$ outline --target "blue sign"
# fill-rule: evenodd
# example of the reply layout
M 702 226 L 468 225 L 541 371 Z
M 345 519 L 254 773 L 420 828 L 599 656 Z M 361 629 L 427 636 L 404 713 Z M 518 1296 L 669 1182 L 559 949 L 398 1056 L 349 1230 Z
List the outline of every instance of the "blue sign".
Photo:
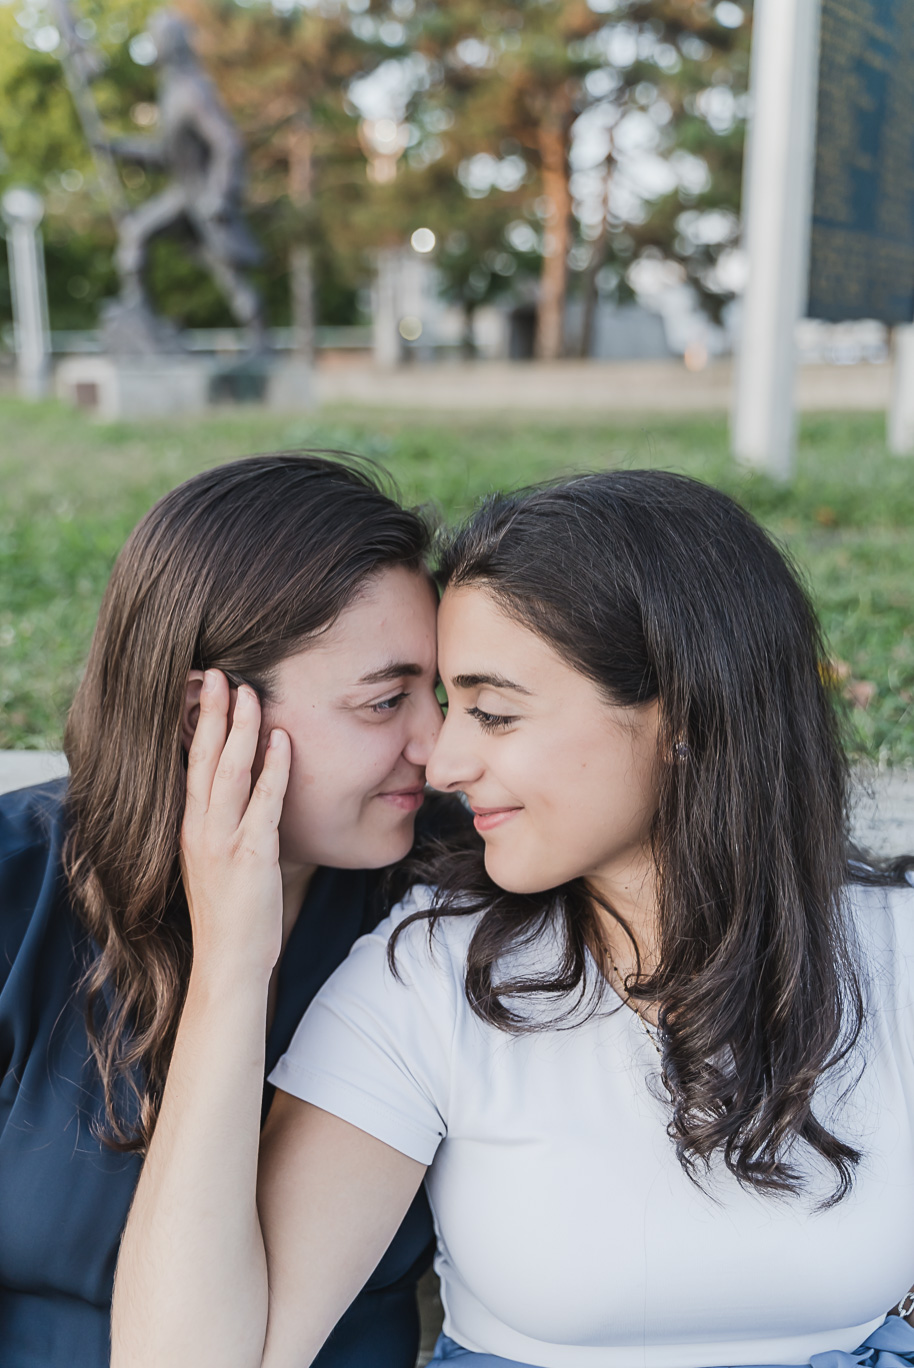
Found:
M 808 316 L 825 320 L 877 319 L 889 325 L 914 322 L 914 0 L 822 0 L 822 18 L 815 177 Z

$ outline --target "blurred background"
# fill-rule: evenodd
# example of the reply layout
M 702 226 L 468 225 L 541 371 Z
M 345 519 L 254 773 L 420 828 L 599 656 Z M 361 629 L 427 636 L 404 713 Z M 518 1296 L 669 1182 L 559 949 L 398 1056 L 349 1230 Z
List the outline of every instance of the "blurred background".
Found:
M 740 184 L 750 37 L 749 11 L 731 0 L 701 5 L 659 0 L 498 4 L 483 0 L 291 3 L 181 0 L 168 8 L 190 20 L 197 52 L 240 131 L 248 154 L 248 219 L 265 251 L 257 276 L 276 344 L 312 348 L 333 359 L 371 349 L 380 276 L 395 275 L 400 294 L 413 297 L 417 318 L 398 329 L 403 355 L 652 358 L 685 354 L 695 369 L 731 348 L 733 305 L 745 273 L 738 248 Z M 58 354 L 87 345 L 103 299 L 116 293 L 111 213 L 61 70 L 64 37 L 49 0 L 14 0 L 0 8 L 0 129 L 3 180 L 34 185 L 46 199 L 45 244 L 52 344 Z M 155 42 L 145 27 L 153 6 L 82 0 L 74 11 L 78 38 L 106 62 L 91 88 L 111 137 L 156 132 Z M 149 279 L 160 312 L 199 335 L 231 327 L 233 320 L 218 289 L 172 238 L 156 242 Z M 127 203 L 140 203 L 158 187 L 155 170 L 134 164 L 120 170 Z M 878 335 L 834 344 L 875 354 L 885 342 Z M 226 338 L 197 336 L 195 345 L 226 346 Z M 8 287 L 3 286 L 2 318 L 12 321 Z
M 732 359 L 748 272 L 740 207 L 754 17 L 750 0 L 348 0 L 179 0 L 169 8 L 187 21 L 197 59 L 244 149 L 243 215 L 254 241 L 245 276 L 262 305 L 258 340 L 178 219 L 150 236 L 142 279 L 150 310 L 171 329 L 177 365 L 207 367 L 207 404 L 179 412 L 166 376 L 144 407 L 105 401 L 112 301 L 126 294 L 116 246 L 139 209 L 168 195 L 175 171 L 153 155 L 163 136 L 163 76 L 151 5 L 142 0 L 0 0 L 0 191 L 26 187 L 38 197 L 46 302 L 44 380 L 27 399 L 17 378 L 13 287 L 5 254 L 0 253 L 0 749 L 56 750 L 112 560 L 132 525 L 158 495 L 198 469 L 249 452 L 302 445 L 349 449 L 373 456 L 393 473 L 407 498 L 460 516 L 483 491 L 607 464 L 666 467 L 707 479 L 739 497 L 790 550 L 811 588 L 832 646 L 823 670 L 845 705 L 856 762 L 902 776 L 914 760 L 914 463 L 888 451 L 884 425 L 891 384 L 892 330 L 876 318 L 798 323 L 800 423 L 795 468 L 788 482 L 733 463 L 728 432 Z M 296 383 L 271 392 L 263 358 Z

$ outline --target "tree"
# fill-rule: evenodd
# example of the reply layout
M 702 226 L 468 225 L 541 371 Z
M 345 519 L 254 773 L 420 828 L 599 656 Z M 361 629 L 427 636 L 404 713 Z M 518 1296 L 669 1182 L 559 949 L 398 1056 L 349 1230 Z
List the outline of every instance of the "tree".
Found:
M 582 0 L 546 0 L 538 4 L 495 3 L 482 12 L 475 0 L 456 0 L 448 5 L 419 4 L 411 31 L 416 48 L 435 64 L 454 104 L 456 116 L 451 142 L 464 157 L 485 154 L 502 160 L 507 142 L 510 156 L 521 156 L 531 180 L 535 179 L 544 205 L 537 338 L 537 354 L 547 358 L 561 355 L 568 254 L 572 240 L 572 203 L 568 157 L 572 128 L 578 115 L 583 79 L 603 63 L 603 55 L 587 46 L 604 21 Z
M 750 27 L 748 10 L 730 1 L 716 5 L 702 26 L 676 27 L 676 12 L 682 5 L 644 4 L 640 9 L 657 24 L 666 24 L 662 37 L 668 40 L 676 60 L 662 46 L 653 52 L 655 72 L 643 84 L 629 80 L 625 106 L 615 126 L 618 130 L 627 113 L 642 111 L 657 123 L 655 158 L 668 168 L 668 186 L 659 193 L 644 196 L 641 207 L 627 213 L 610 195 L 584 283 L 591 300 L 596 277 L 604 264 L 617 279 L 622 293 L 629 291 L 633 265 L 648 257 L 674 265 L 680 278 L 693 287 L 699 304 L 714 322 L 720 322 L 723 306 L 740 283 L 729 268 L 738 238 L 749 58 Z M 624 167 L 624 157 L 610 156 L 605 167 L 608 181 Z
M 493 163 L 492 187 L 498 186 L 498 168 L 519 161 L 529 217 L 540 220 L 541 264 L 536 352 L 548 359 L 562 354 L 569 256 L 590 225 L 598 243 L 589 253 L 591 290 L 604 256 L 658 249 L 675 258 L 680 237 L 673 201 L 698 204 L 702 193 L 737 207 L 741 129 L 736 127 L 726 154 L 716 145 L 711 155 L 723 172 L 713 190 L 696 191 L 688 176 L 716 136 L 699 102 L 721 77 L 741 76 L 746 41 L 738 5 L 700 0 L 545 0 L 523 5 L 506 0 L 487 5 L 482 14 L 476 0 L 455 0 L 447 5 L 421 0 L 408 24 L 409 44 L 424 55 L 437 87 L 455 117 L 449 132 L 432 136 L 446 145 L 442 156 L 458 169 L 486 157 Z M 658 141 L 669 165 L 683 168 L 663 206 L 644 212 L 645 196 L 635 196 L 631 211 L 620 213 L 613 185 L 622 163 L 618 134 L 629 116 L 648 119 L 659 114 Z M 601 208 L 596 222 L 582 222 L 574 191 L 573 143 L 585 117 L 603 121 L 607 144 L 596 198 Z M 418 90 L 409 115 L 421 127 L 421 108 L 430 94 Z M 712 288 L 694 260 L 690 266 L 708 298 Z

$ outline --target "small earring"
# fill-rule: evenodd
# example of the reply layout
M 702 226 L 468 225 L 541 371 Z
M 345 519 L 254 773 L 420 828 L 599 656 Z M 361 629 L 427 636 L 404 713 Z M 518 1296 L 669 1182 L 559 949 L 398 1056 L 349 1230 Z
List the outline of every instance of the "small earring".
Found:
M 690 755 L 690 749 L 688 745 L 685 741 L 680 740 L 675 743 L 673 748 L 674 758 L 677 760 L 684 760 Z

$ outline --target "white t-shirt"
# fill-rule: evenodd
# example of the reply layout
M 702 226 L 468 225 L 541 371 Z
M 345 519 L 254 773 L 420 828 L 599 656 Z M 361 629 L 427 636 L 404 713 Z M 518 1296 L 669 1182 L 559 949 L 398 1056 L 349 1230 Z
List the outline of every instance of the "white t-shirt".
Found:
M 458 916 L 440 922 L 431 949 L 424 921 L 407 928 L 396 947 L 400 981 L 387 968 L 388 935 L 428 891 L 419 889 L 370 935 L 362 938 L 315 999 L 270 1079 L 278 1087 L 325 1109 L 428 1166 L 427 1187 L 436 1226 L 446 1334 L 468 1349 L 553 1368 L 710 1368 L 716 1365 L 804 1364 L 819 1351 L 855 1349 L 914 1282 L 914 890 L 855 888 L 849 894 L 868 971 L 868 1023 L 853 1063 L 867 1062 L 860 1081 L 842 1102 L 849 1077 L 822 1080 L 815 1113 L 865 1153 L 850 1196 L 828 1211 L 814 1210 L 833 1185 L 832 1171 L 797 1152 L 813 1181 L 812 1197 L 773 1197 L 742 1189 L 718 1163 L 702 1192 L 682 1171 L 669 1138 L 656 1050 L 632 1010 L 603 1011 L 571 1029 L 512 1036 L 478 1020 L 464 997 L 465 955 L 476 919 Z

